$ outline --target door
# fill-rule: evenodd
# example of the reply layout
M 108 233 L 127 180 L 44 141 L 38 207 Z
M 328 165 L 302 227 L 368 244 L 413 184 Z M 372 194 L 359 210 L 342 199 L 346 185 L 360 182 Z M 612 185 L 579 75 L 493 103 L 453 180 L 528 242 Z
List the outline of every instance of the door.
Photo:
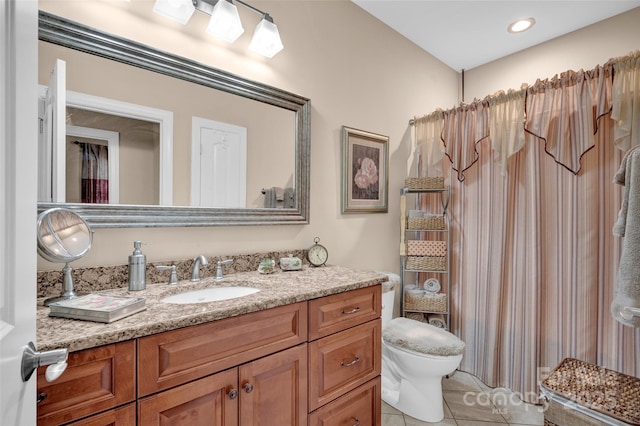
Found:
M 165 391 L 140 400 L 138 404 L 138 424 L 146 426 L 167 425 L 212 426 L 236 426 L 238 419 L 237 369 L 233 368 Z
M 240 426 L 268 426 L 272 425 L 287 426 L 306 426 L 307 422 L 307 344 L 303 344 L 266 357 L 256 360 L 239 367 L 240 419 Z
M 247 128 L 197 117 L 193 117 L 192 124 L 191 206 L 226 208 L 246 208 L 246 192 Z
M 38 199 L 42 201 L 55 202 L 66 202 L 65 184 L 66 182 L 65 167 L 66 151 L 65 146 L 66 124 L 66 64 L 63 60 L 57 59 L 51 74 L 49 82 L 39 116 L 40 116 L 38 158 L 39 174 L 39 190 Z
M 35 342 L 36 256 L 37 128 L 34 124 L 37 120 L 37 1 L 6 0 L 0 3 L 0 96 L 3 104 L 0 114 L 0 167 L 2 174 L 0 181 L 0 424 L 4 426 L 30 426 L 36 423 L 36 376 L 32 376 L 26 383 L 22 381 L 20 370 L 22 354 L 29 340 Z

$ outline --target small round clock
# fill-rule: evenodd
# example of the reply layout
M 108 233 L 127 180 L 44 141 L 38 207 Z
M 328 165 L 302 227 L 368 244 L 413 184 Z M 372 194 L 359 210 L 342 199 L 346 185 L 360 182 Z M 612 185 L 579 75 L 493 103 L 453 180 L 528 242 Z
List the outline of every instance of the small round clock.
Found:
M 325 265 L 328 258 L 328 252 L 326 248 L 322 245 L 318 244 L 320 240 L 317 236 L 314 240 L 314 245 L 310 247 L 307 251 L 307 258 L 311 265 L 316 267 Z

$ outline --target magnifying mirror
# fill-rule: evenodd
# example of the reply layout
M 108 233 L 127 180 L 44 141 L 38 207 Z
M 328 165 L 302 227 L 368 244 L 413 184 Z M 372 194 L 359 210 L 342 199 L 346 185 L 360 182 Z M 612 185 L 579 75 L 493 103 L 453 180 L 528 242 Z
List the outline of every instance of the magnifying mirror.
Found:
M 63 293 L 59 296 L 45 300 L 44 304 L 47 306 L 52 303 L 78 297 L 73 288 L 72 268 L 69 263 L 84 256 L 91 247 L 93 233 L 86 221 L 75 212 L 64 208 L 51 208 L 39 214 L 37 222 L 37 249 L 40 256 L 49 261 L 57 263 L 65 263 L 63 270 Z

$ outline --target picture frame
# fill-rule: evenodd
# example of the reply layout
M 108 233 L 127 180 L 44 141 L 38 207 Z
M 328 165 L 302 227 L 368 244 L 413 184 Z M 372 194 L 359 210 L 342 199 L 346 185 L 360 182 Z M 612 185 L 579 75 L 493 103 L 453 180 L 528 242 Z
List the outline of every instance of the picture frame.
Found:
M 389 150 L 389 137 L 374 133 L 343 126 L 342 131 L 342 142 L 341 207 L 342 213 L 388 213 L 388 172 Z

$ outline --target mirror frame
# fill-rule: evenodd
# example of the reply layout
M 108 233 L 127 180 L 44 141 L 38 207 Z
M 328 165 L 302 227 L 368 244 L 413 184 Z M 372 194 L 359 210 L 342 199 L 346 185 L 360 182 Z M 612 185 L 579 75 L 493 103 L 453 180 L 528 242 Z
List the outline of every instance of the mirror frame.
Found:
M 169 53 L 126 39 L 91 28 L 70 20 L 39 10 L 39 40 L 88 53 L 244 97 L 295 112 L 295 173 L 296 207 L 292 209 L 264 209 L 260 208 L 230 209 L 180 206 L 104 205 L 73 203 L 48 203 L 38 202 L 38 212 L 57 207 L 64 207 L 74 211 L 83 217 L 92 228 L 169 227 L 309 224 L 310 133 L 311 101 L 307 98 Z

